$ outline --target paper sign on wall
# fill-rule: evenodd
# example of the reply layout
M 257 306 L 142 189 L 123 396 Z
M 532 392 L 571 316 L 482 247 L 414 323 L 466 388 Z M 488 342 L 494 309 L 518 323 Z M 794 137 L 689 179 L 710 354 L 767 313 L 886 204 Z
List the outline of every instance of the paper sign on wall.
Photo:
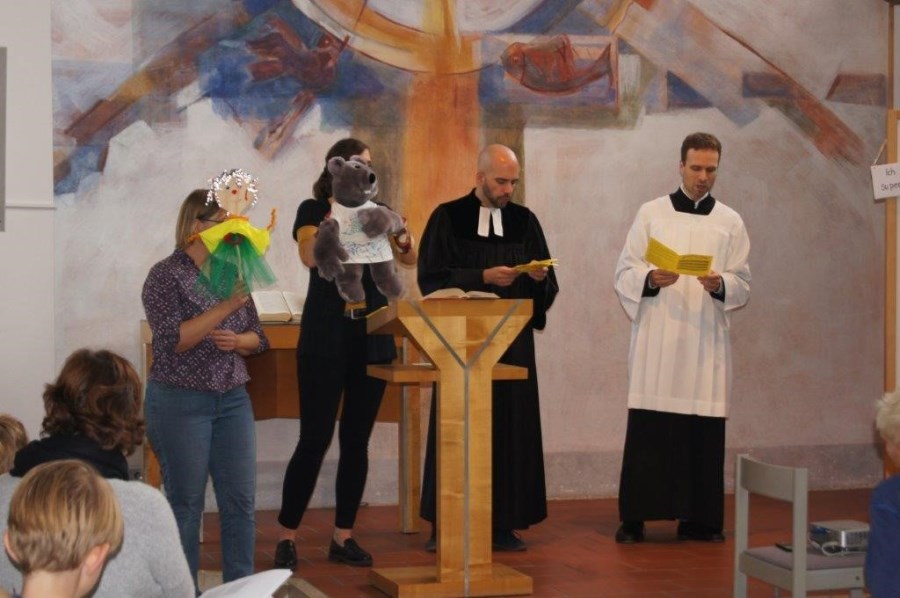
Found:
M 893 163 L 891 164 L 875 165 L 871 167 L 874 195 L 874 199 L 880 199 L 897 196 L 900 196 L 900 163 Z

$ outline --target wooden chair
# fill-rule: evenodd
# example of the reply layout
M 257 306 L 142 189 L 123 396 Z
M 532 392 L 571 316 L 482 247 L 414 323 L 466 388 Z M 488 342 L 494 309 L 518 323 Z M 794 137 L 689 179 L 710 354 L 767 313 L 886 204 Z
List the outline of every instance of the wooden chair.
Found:
M 790 590 L 793 597 L 805 597 L 807 591 L 848 589 L 851 596 L 862 598 L 864 585 L 864 553 L 832 556 L 826 556 L 810 547 L 807 542 L 808 526 L 808 473 L 806 468 L 795 468 L 762 463 L 745 454 L 737 456 L 735 491 L 735 527 L 734 596 L 738 598 L 747 596 L 747 577 L 754 577 L 774 586 L 777 597 L 781 588 Z M 791 503 L 792 525 L 791 539 L 794 550 L 790 552 L 774 546 L 748 548 L 750 494 L 756 494 Z

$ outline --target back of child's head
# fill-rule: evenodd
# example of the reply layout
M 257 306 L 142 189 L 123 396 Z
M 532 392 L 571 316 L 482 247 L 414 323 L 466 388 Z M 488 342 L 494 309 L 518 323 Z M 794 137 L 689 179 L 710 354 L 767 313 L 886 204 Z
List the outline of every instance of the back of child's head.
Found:
M 107 544 L 112 555 L 121 547 L 124 533 L 124 525 L 119 505 L 110 484 L 89 465 L 79 460 L 61 460 L 42 464 L 29 471 L 16 489 L 10 502 L 6 541 L 7 549 L 25 576 L 34 571 L 59 572 L 72 570 L 79 567 L 93 548 Z
M 0 413 L 0 474 L 8 472 L 12 467 L 16 453 L 27 444 L 28 440 L 25 429 L 21 421 L 14 417 L 8 414 Z

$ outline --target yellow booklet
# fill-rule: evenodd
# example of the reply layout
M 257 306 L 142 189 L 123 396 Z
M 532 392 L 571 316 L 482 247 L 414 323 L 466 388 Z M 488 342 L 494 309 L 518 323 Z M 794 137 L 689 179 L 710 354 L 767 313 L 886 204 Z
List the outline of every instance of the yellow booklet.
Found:
M 558 260 L 555 258 L 550 258 L 545 260 L 533 260 L 525 264 L 520 264 L 512 267 L 518 272 L 529 272 L 539 270 L 543 268 L 555 267 L 558 266 Z
M 709 274 L 713 257 L 709 255 L 689 254 L 681 255 L 651 236 L 644 258 L 646 261 L 657 266 L 662 269 L 681 274 L 693 276 L 703 276 Z

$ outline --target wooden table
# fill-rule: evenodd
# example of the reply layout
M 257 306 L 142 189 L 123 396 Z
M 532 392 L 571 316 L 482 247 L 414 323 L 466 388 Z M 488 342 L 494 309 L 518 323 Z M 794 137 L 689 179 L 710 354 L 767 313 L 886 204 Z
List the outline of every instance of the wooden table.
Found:
M 442 299 L 436 300 L 397 302 L 371 315 L 368 321 L 368 332 L 400 334 L 407 336 L 434 365 L 369 366 L 369 374 L 393 382 L 437 382 L 436 412 L 437 428 L 437 562 L 435 566 L 376 568 L 370 574 L 370 583 L 391 596 L 406 597 L 505 596 L 531 594 L 533 585 L 530 577 L 510 567 L 492 562 L 492 379 L 527 379 L 527 368 L 498 364 L 499 359 L 530 319 L 532 312 L 531 300 Z
M 297 379 L 297 372 L 295 351 L 300 332 L 299 323 L 265 323 L 261 326 L 270 343 L 270 350 L 246 358 L 251 380 L 247 385 L 256 420 L 276 418 L 299 418 L 301 410 Z M 419 531 L 418 503 L 421 490 L 420 455 L 421 447 L 420 417 L 421 413 L 419 384 L 388 383 L 376 421 L 398 423 L 398 487 L 400 528 L 403 533 L 415 533 Z M 148 439 L 144 444 L 144 459 L 143 474 L 146 482 L 156 487 L 162 486 L 158 461 Z M 145 382 L 152 360 L 151 342 L 152 333 L 147 322 L 142 320 L 140 326 L 143 351 L 141 372 Z M 413 348 L 397 337 L 400 361 L 412 359 Z

